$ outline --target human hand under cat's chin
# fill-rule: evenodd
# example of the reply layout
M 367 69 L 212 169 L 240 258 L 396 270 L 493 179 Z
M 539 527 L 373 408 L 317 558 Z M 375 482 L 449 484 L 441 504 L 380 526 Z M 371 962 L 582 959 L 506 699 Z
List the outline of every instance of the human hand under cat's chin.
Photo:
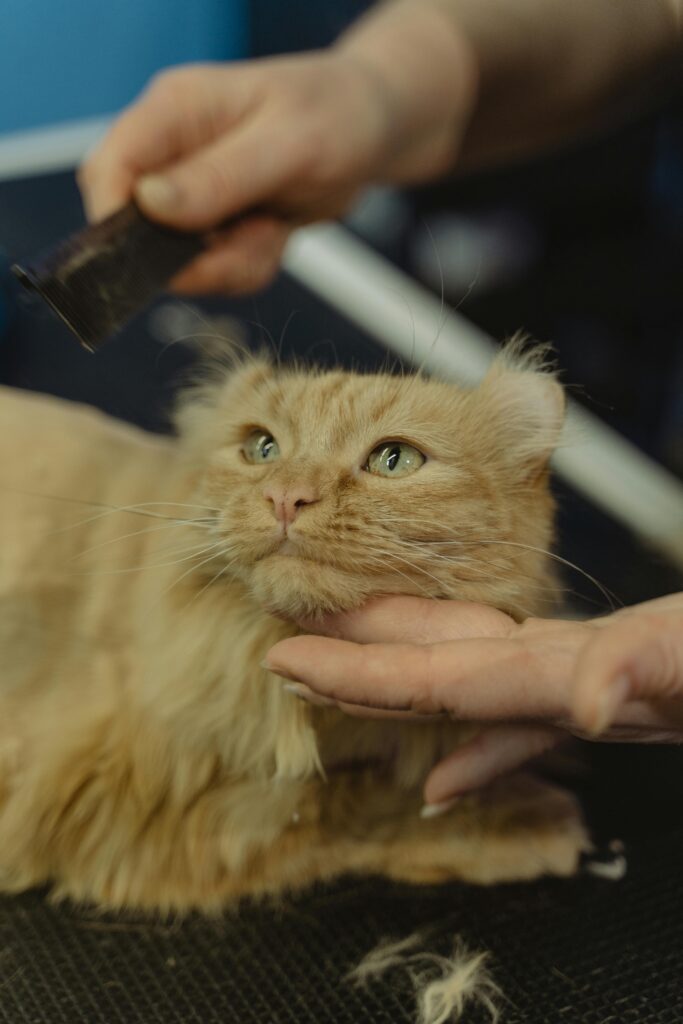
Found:
M 264 664 L 276 674 L 295 681 L 290 690 L 313 703 L 334 704 L 349 714 L 361 716 L 448 715 L 462 721 L 485 722 L 488 727 L 437 765 L 425 781 L 425 802 L 438 810 L 462 794 L 478 788 L 560 743 L 569 735 L 620 742 L 683 743 L 683 593 L 677 593 L 586 621 L 528 619 L 520 624 L 498 610 L 483 605 L 409 597 L 378 597 L 359 611 L 301 624 L 313 633 L 281 641 L 271 649 Z

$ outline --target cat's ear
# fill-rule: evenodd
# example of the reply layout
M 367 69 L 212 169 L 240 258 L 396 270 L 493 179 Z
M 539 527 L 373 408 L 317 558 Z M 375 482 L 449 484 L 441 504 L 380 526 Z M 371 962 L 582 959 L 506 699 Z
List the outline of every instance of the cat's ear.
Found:
M 500 443 L 505 460 L 513 469 L 518 468 L 526 476 L 532 476 L 544 468 L 557 445 L 563 428 L 566 404 L 564 392 L 547 358 L 547 349 L 541 348 L 524 351 L 520 340 L 515 339 L 494 362 L 481 385 L 481 394 Z

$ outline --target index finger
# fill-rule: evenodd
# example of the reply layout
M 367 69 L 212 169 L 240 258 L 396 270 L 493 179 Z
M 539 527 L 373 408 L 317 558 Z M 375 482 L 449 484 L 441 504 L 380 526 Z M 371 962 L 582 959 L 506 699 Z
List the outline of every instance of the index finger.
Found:
M 571 678 L 569 669 L 572 661 L 563 645 L 542 647 L 519 638 L 470 639 L 423 645 L 399 644 L 356 644 L 341 640 L 301 635 L 281 641 L 268 652 L 265 666 L 275 673 L 303 683 L 319 694 L 338 702 L 423 714 L 447 713 L 458 719 L 482 721 L 513 720 L 557 720 L 567 718 Z
M 212 95 L 216 78 L 225 76 L 229 69 L 200 65 L 174 69 L 154 77 L 139 98 L 119 116 L 101 143 L 89 156 L 79 171 L 78 178 L 88 219 L 98 221 L 116 210 L 132 197 L 136 180 L 145 173 L 161 169 L 180 157 L 197 149 L 215 137 L 217 124 L 216 99 Z M 229 126 L 231 116 L 227 103 L 236 92 L 221 89 L 221 127 Z M 237 108 L 232 114 L 234 119 L 238 116 Z
M 371 599 L 360 609 L 299 622 L 306 631 L 365 644 L 383 642 L 432 643 L 449 640 L 482 637 L 511 636 L 518 625 L 506 614 L 490 606 L 470 602 L 397 595 L 389 595 Z

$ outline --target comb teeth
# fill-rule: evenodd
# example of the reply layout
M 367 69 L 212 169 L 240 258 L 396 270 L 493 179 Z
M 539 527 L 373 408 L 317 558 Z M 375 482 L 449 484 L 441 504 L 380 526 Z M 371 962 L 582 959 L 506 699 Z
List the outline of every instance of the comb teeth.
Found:
M 203 237 L 199 234 L 175 230 L 151 221 L 142 214 L 133 202 L 102 222 L 83 229 L 52 250 L 35 264 L 25 267 L 14 265 L 12 270 L 24 287 L 39 294 L 89 351 L 93 351 L 151 301 L 165 286 L 170 278 L 204 249 Z

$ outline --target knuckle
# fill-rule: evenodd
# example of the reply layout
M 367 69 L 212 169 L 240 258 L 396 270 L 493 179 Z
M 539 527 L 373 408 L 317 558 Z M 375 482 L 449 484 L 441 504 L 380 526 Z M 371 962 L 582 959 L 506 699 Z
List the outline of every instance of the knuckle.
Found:
M 154 100 L 167 95 L 175 89 L 175 73 L 167 68 L 157 72 L 149 79 L 144 93 L 145 97 Z
M 267 286 L 275 275 L 275 270 L 269 267 L 267 268 L 258 267 L 252 264 L 245 264 L 234 275 L 231 284 L 231 290 L 235 293 L 257 291 Z
M 362 662 L 358 664 L 358 669 L 362 674 L 368 685 L 373 690 L 382 690 L 386 686 L 388 677 L 387 666 L 386 647 L 379 645 L 368 645 L 364 650 L 362 656 Z
M 522 676 L 527 675 L 532 676 L 544 665 L 547 654 L 546 648 L 530 641 L 526 637 L 518 636 L 508 648 L 508 658 L 510 666 L 516 674 Z
M 595 634 L 593 640 L 593 646 L 600 649 L 610 649 L 616 654 L 635 649 L 651 641 L 662 630 L 662 618 L 654 612 L 641 612 L 639 615 L 616 620 L 604 629 Z
M 668 632 L 670 625 L 670 619 L 666 614 L 654 610 L 650 611 L 642 612 L 642 625 L 644 632 L 651 634 L 659 634 L 664 632 Z
M 457 715 L 456 700 L 449 700 L 449 708 L 443 708 L 443 701 L 438 698 L 438 692 L 440 680 L 435 646 L 427 644 L 417 649 L 415 655 L 419 660 L 419 677 L 414 687 L 411 702 L 412 709 L 421 713 L 428 713 L 445 710 L 452 714 Z
M 269 65 L 267 82 L 273 97 L 291 115 L 304 116 L 308 110 L 312 109 L 320 94 L 320 79 L 310 73 L 311 69 L 279 63 Z
M 148 91 L 156 95 L 176 97 L 186 96 L 188 90 L 203 86 L 207 75 L 211 73 L 213 65 L 200 62 L 194 62 L 164 68 L 154 74 L 151 78 L 148 85 Z
M 328 185 L 337 179 L 339 161 L 335 151 L 334 141 L 326 124 L 316 118 L 308 121 L 297 135 L 295 156 L 298 171 L 304 174 L 314 185 L 323 186 Z
M 261 289 L 269 283 L 273 275 L 269 268 L 264 269 L 247 261 L 231 262 L 227 265 L 218 265 L 203 274 L 200 291 L 236 295 L 247 294 Z
M 135 110 L 142 104 L 146 110 L 151 104 L 151 109 L 163 110 L 171 107 L 185 109 L 196 94 L 199 82 L 201 78 L 198 67 L 194 65 L 184 65 L 164 69 L 156 73 L 150 80 L 141 100 L 135 102 L 130 109 Z
M 188 70 L 189 66 L 174 67 L 162 68 L 154 74 L 149 81 L 147 91 L 154 94 L 174 94 L 187 80 Z
M 197 193 L 202 192 L 206 203 L 213 204 L 219 202 L 225 197 L 235 193 L 237 181 L 235 172 L 219 159 L 212 157 L 203 157 L 197 164 L 195 169 L 196 175 L 193 181 L 193 188 Z
M 326 181 L 340 161 L 338 155 L 345 150 L 343 139 L 338 139 L 330 124 L 328 112 L 321 106 L 319 94 L 299 82 L 289 83 L 282 83 L 282 94 L 272 99 L 269 112 L 272 125 L 272 150 L 282 154 L 283 162 L 291 168 L 292 174 L 304 175 L 309 182 Z
M 411 632 L 416 642 L 425 644 L 429 642 L 432 632 L 434 623 L 435 611 L 438 613 L 441 609 L 428 600 L 423 603 L 418 599 L 411 607 Z

